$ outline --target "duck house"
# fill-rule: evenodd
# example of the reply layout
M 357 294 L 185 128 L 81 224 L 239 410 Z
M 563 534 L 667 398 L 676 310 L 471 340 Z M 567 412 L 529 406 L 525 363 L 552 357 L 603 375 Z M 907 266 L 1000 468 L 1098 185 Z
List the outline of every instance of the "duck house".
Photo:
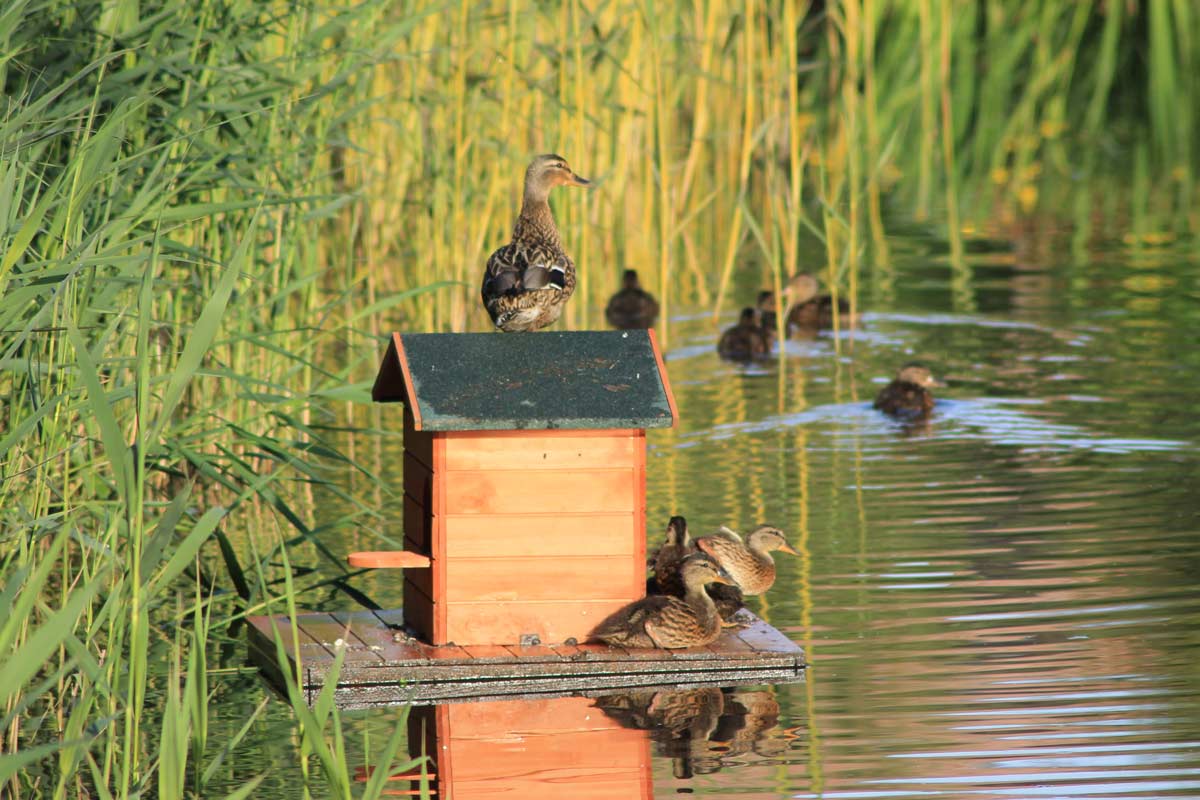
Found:
M 373 389 L 375 401 L 401 403 L 404 425 L 403 506 L 391 515 L 403 528 L 404 550 L 349 554 L 351 566 L 403 569 L 403 609 L 254 616 L 248 619 L 249 655 L 273 685 L 283 687 L 286 675 L 298 682 L 311 704 L 332 681 L 335 701 L 341 708 L 520 696 L 543 697 L 631 686 L 733 685 L 798 679 L 804 672 L 801 648 L 744 609 L 745 623 L 707 646 L 672 650 L 626 648 L 586 641 L 598 622 L 644 594 L 646 571 L 646 428 L 673 426 L 677 413 L 653 331 L 635 331 L 510 334 L 393 334 Z
M 645 429 L 672 426 L 678 416 L 653 331 L 545 332 L 534 335 L 456 334 L 393 334 L 372 391 L 375 401 L 404 403 L 404 553 L 355 554 L 352 565 L 404 567 L 403 604 L 406 624 L 429 644 L 548 644 L 585 640 L 597 622 L 645 593 Z

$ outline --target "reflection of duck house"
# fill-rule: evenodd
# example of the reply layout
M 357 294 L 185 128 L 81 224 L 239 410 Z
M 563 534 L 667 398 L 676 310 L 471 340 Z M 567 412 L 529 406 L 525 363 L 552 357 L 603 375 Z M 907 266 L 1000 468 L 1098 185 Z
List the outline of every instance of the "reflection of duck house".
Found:
M 648 800 L 653 797 L 649 738 L 644 731 L 626 729 L 594 708 L 592 700 L 580 696 L 530 701 L 459 703 L 413 708 L 408 723 L 410 755 L 432 755 L 433 788 L 442 800 L 509 797 L 530 800 L 573 798 Z
M 383 611 L 249 618 L 250 654 L 278 684 L 283 672 L 297 677 L 311 701 L 325 683 L 339 653 L 343 659 L 335 695 L 342 706 L 363 706 L 407 700 L 551 693 L 605 687 L 721 681 L 732 684 L 796 679 L 804 670 L 801 649 L 747 611 L 748 627 L 729 630 L 709 646 L 679 650 L 630 650 L 585 642 L 596 625 L 610 614 L 645 594 L 645 428 L 672 426 L 677 415 L 653 331 L 515 334 L 393 334 L 373 390 L 376 401 L 404 403 L 404 550 L 351 554 L 352 566 L 403 568 L 403 613 Z
M 549 333 L 503 336 L 487 334 L 394 334 L 373 389 L 374 400 L 404 402 L 404 533 L 407 556 L 393 555 L 398 564 L 429 564 L 404 570 L 404 619 L 424 640 L 434 644 L 508 644 L 583 641 L 598 621 L 645 593 L 645 428 L 672 426 L 676 414 L 653 334 L 640 332 Z M 390 563 L 385 555 L 359 557 L 363 566 Z

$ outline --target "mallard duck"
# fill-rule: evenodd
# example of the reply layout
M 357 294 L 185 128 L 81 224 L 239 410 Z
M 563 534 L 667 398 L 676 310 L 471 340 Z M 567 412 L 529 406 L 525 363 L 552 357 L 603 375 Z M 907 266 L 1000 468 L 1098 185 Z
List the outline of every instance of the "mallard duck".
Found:
M 679 570 L 681 562 L 688 556 L 696 552 L 696 547 L 691 541 L 685 517 L 672 515 L 668 523 L 664 543 L 652 557 L 653 576 L 647 590 L 656 593 L 683 597 L 684 593 L 684 586 Z
M 742 310 L 738 324 L 724 331 L 718 342 L 718 352 L 721 357 L 732 360 L 747 361 L 763 357 L 770 353 L 770 344 L 763 333 L 758 314 L 755 308 L 747 307 Z
M 589 186 L 590 182 L 574 173 L 561 155 L 545 154 L 536 157 L 526 171 L 521 211 L 514 226 L 511 242 L 492 253 L 487 262 L 481 289 L 482 301 L 495 326 L 505 332 L 538 330 L 555 322 L 576 286 L 575 266 L 565 252 L 548 203 L 549 192 L 556 186 Z
M 718 533 L 696 539 L 696 546 L 700 551 L 709 555 L 727 572 L 744 595 L 751 596 L 764 594 L 775 582 L 776 568 L 771 552 L 777 550 L 799 555 L 787 541 L 782 531 L 771 526 L 762 525 L 747 535 L 744 540 L 737 532 L 723 526 Z
M 715 640 L 721 632 L 721 622 L 712 599 L 704 589 L 708 583 L 731 584 L 733 579 L 709 557 L 697 552 L 685 559 L 680 569 L 685 589 L 684 598 L 665 595 L 649 595 L 617 611 L 597 627 L 592 634 L 592 638 L 612 644 L 633 647 L 656 647 L 670 649 L 703 646 Z
M 636 270 L 629 269 L 624 271 L 622 288 L 611 297 L 606 307 L 605 314 L 609 324 L 618 329 L 640 329 L 653 327 L 659 312 L 659 304 L 653 296 L 641 288 Z
M 789 335 L 794 332 L 813 335 L 819 330 L 832 327 L 835 315 L 838 317 L 839 327 L 848 327 L 852 319 L 848 317 L 850 309 L 848 302 L 843 298 L 838 298 L 836 305 L 830 294 L 819 294 L 819 284 L 816 278 L 809 273 L 799 273 L 790 279 L 783 292 L 785 299 L 790 305 L 785 323 Z
M 924 419 L 931 414 L 935 401 L 930 388 L 945 385 L 935 379 L 928 368 L 918 363 L 910 363 L 903 366 L 895 378 L 880 391 L 874 402 L 874 408 L 895 417 L 911 420 Z

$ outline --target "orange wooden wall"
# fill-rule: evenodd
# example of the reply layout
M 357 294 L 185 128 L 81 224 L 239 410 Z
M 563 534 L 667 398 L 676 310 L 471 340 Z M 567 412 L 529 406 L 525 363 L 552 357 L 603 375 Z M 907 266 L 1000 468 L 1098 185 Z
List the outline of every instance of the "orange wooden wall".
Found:
M 523 635 L 536 634 L 544 645 L 585 639 L 594 626 L 611 612 L 644 594 L 645 566 L 645 438 L 642 430 L 416 432 L 406 409 L 404 473 L 405 549 L 431 555 L 431 569 L 405 571 L 404 606 L 406 621 L 433 644 L 519 644 Z

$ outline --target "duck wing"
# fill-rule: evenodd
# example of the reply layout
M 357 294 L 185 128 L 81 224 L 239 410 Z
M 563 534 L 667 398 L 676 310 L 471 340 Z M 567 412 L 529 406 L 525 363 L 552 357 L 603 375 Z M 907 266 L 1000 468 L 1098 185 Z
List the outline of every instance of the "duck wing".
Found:
M 564 289 L 566 283 L 566 274 L 571 264 L 570 260 L 563 254 L 543 245 L 517 242 L 512 242 L 498 249 L 489 257 L 486 267 L 481 292 L 484 298 L 495 297 L 548 288 Z

